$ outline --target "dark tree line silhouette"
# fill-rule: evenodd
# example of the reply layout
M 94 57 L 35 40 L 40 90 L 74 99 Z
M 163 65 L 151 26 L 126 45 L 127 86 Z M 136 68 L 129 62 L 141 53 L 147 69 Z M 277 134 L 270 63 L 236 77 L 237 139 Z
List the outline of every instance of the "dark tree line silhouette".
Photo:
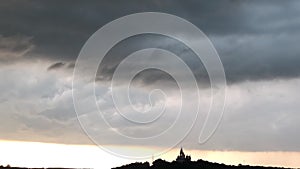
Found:
M 221 164 L 217 163 L 214 163 L 202 160 L 181 162 L 174 161 L 170 162 L 160 159 L 154 161 L 152 165 L 149 164 L 149 162 L 141 163 L 134 163 L 114 168 L 112 169 L 283 169 L 283 168 L 284 167 L 267 167 L 259 166 L 239 165 L 238 166 Z M 287 169 L 288 168 L 284 168 L 285 169 Z
M 180 153 L 177 157 L 175 161 L 169 162 L 161 159 L 155 160 L 150 166 L 149 162 L 143 162 L 145 163 L 138 162 L 126 165 L 124 165 L 120 167 L 112 168 L 115 169 L 282 169 L 284 168 L 282 167 L 264 167 L 260 166 L 238 165 L 238 166 L 215 163 L 210 162 L 200 159 L 196 161 L 191 161 L 191 156 L 185 155 L 182 148 L 181 147 Z M 283 169 L 288 169 L 289 168 L 285 168 Z

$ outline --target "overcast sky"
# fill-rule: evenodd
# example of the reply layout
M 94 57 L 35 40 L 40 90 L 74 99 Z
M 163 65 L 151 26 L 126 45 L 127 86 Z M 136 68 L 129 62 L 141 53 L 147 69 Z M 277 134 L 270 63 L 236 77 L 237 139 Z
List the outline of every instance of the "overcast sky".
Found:
M 81 129 L 75 113 L 72 96 L 72 84 L 73 68 L 80 51 L 84 44 L 92 34 L 107 23 L 122 16 L 139 12 L 163 12 L 179 16 L 193 23 L 206 34 L 216 48 L 224 67 L 227 81 L 227 96 L 226 107 L 222 121 L 213 137 L 205 145 L 198 145 L 197 141 L 204 116 L 200 114 L 200 119 L 192 131 L 182 144 L 187 148 L 200 149 L 250 151 L 300 151 L 300 106 L 299 101 L 300 77 L 300 1 L 295 0 L 285 1 L 265 1 L 261 0 L 249 1 L 230 0 L 214 1 L 176 1 L 172 0 L 134 1 L 89 1 L 82 3 L 75 1 L 22 1 L 8 0 L 0 2 L 0 121 L 0 139 L 30 141 L 37 141 L 61 143 L 92 144 Z M 108 84 L 118 63 L 132 52 L 149 47 L 157 47 L 169 50 L 179 55 L 190 67 L 201 87 L 203 105 L 202 110 L 207 110 L 210 97 L 206 96 L 209 91 L 208 76 L 201 62 L 196 64 L 195 56 L 187 47 L 170 38 L 152 35 L 145 35 L 130 38 L 118 44 L 107 54 L 100 66 L 97 78 L 97 100 L 104 112 L 111 121 L 115 130 L 119 130 L 133 136 L 144 136 L 145 132 L 149 134 L 158 133 L 169 125 L 175 117 L 166 115 L 159 125 L 142 126 L 135 126 L 115 117 Z M 143 72 L 136 79 L 139 88 L 132 93 L 137 100 L 132 102 L 138 106 L 143 107 L 149 105 L 142 96 L 155 86 L 166 90 L 168 94 L 166 100 L 179 101 L 175 93 L 178 89 L 172 78 L 160 71 L 152 70 Z M 99 127 L 97 131 L 102 136 L 101 144 L 129 144 L 116 139 L 110 132 Z M 153 100 L 159 108 L 162 99 L 158 97 Z M 197 104 L 197 100 L 191 99 L 188 103 L 190 107 Z M 165 143 L 147 143 L 156 146 L 169 146 Z M 87 83 L 83 88 L 83 98 L 85 95 L 84 90 L 93 86 Z M 176 109 L 172 104 L 167 107 L 170 112 Z M 123 105 L 126 112 L 128 105 Z M 196 91 L 185 91 L 192 94 Z M 90 121 L 91 125 L 98 122 Z M 187 110 L 186 116 L 190 117 Z

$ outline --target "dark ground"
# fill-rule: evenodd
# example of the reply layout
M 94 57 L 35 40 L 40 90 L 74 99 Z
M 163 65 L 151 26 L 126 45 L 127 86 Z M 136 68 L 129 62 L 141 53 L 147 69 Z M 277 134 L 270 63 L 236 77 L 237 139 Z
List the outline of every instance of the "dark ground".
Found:
M 151 165 L 147 162 L 143 163 L 134 163 L 114 168 L 112 169 L 282 169 L 284 168 L 282 167 L 266 167 L 258 166 L 240 165 L 236 166 L 214 163 L 206 161 L 200 160 L 195 161 L 191 161 L 180 163 L 175 161 L 171 162 L 164 161 L 164 160 L 159 159 L 155 161 L 154 160 L 153 165 Z M 286 168 L 285 168 L 284 169 L 288 169 Z

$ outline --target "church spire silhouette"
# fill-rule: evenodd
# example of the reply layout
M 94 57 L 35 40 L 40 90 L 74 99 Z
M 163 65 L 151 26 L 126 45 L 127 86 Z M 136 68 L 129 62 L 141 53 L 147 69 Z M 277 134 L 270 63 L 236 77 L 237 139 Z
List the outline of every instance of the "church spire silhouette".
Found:
M 180 155 L 181 156 L 185 157 L 185 155 L 181 146 Z
M 181 147 L 179 156 L 177 156 L 176 161 L 181 163 L 184 162 L 191 161 L 191 156 L 186 156 L 184 152 L 182 147 Z

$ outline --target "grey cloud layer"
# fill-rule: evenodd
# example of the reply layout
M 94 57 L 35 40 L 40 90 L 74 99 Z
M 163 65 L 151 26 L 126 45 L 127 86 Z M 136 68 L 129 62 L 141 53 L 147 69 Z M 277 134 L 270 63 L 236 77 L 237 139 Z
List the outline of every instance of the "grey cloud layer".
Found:
M 53 60 L 54 63 L 59 62 L 65 63 L 69 62 L 73 63 L 77 57 L 80 50 L 86 40 L 99 28 L 110 21 L 119 17 L 136 12 L 153 11 L 165 12 L 177 15 L 186 19 L 195 24 L 209 36 L 219 53 L 227 75 L 229 83 L 239 82 L 246 80 L 255 80 L 281 78 L 291 78 L 300 76 L 300 51 L 297 45 L 300 40 L 299 1 L 237 1 L 239 0 L 213 2 L 209 1 L 159 1 L 157 0 L 140 3 L 137 1 L 121 2 L 107 1 L 90 1 L 84 4 L 73 1 L 53 1 L 49 2 L 35 1 L 5 1 L 0 4 L 0 15 L 2 19 L 0 23 L 1 36 L 7 38 L 20 35 L 32 38 L 32 42 L 35 46 L 35 49 L 23 54 L 29 59 L 36 58 L 43 58 Z M 104 70 L 106 79 L 110 79 L 116 62 L 121 59 L 119 55 L 109 57 L 103 64 L 108 69 Z M 114 53 L 122 55 L 129 53 L 125 46 Z M 200 70 L 193 70 L 197 73 L 203 74 L 207 73 L 201 67 Z M 176 49 L 178 44 L 175 44 L 168 49 Z M 141 41 L 145 44 L 140 46 L 148 47 L 149 43 Z M 156 73 L 151 76 L 161 78 Z M 193 59 L 189 61 L 193 64 Z
M 85 42 L 95 31 L 108 22 L 125 15 L 137 12 L 154 11 L 166 12 L 180 16 L 195 24 L 209 36 L 219 53 L 224 66 L 229 84 L 228 104 L 222 124 L 210 142 L 202 147 L 204 149 L 262 151 L 268 150 L 289 151 L 299 151 L 299 106 L 297 102 L 299 98 L 300 52 L 299 44 L 300 38 L 300 1 L 240 1 L 236 0 L 226 1 L 165 1 L 155 0 L 142 2 L 138 1 L 117 2 L 113 1 L 89 1 L 84 3 L 73 1 L 1 1 L 0 6 L 0 77 L 2 81 L 0 85 L 0 108 L 1 114 L 0 139 L 13 139 L 67 143 L 90 143 L 80 130 L 73 105 L 71 86 L 72 82 L 71 69 L 81 48 Z M 97 81 L 109 81 L 119 62 L 132 52 L 148 47 L 156 47 L 169 50 L 180 56 L 191 68 L 200 82 L 207 81 L 208 77 L 203 65 L 185 46 L 167 38 L 155 36 L 137 36 L 126 40 L 117 45 L 107 55 L 100 67 Z M 109 88 L 104 88 L 97 92 L 100 104 L 115 124 L 115 130 L 132 131 L 132 134 L 145 134 L 143 128 L 121 123 L 118 118 L 113 118 L 114 113 L 113 104 L 109 99 Z M 138 84 L 145 84 L 161 82 L 166 89 L 172 86 L 177 87 L 170 76 L 156 70 L 140 72 L 137 77 Z M 100 132 L 105 136 L 104 143 L 109 144 L 123 144 L 111 136 L 111 131 L 103 131 L 99 128 Z M 190 148 L 200 148 L 194 143 L 199 138 L 188 138 L 183 144 Z M 135 93 L 138 102 L 136 106 L 145 106 L 139 93 Z M 191 137 L 198 137 L 199 129 L 197 125 Z M 85 93 L 85 87 L 92 87 L 88 84 L 82 88 L 83 98 L 91 93 Z M 152 132 L 161 131 L 160 125 L 156 128 L 147 128 Z M 195 105 L 195 100 L 191 99 L 190 107 Z M 167 78 L 172 83 L 165 83 Z M 142 91 L 150 89 L 142 87 Z M 172 120 L 168 119 L 166 125 Z

